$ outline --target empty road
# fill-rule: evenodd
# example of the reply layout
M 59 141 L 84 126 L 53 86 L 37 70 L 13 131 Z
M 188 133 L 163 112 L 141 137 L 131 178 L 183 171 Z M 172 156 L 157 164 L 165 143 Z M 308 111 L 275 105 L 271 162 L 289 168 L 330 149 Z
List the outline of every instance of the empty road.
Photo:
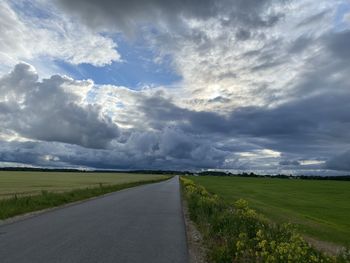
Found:
M 54 210 L 10 224 L 0 225 L 0 262 L 6 263 L 75 262 L 91 263 L 89 262 L 152 263 L 187 263 L 187 250 L 186 237 L 181 205 L 178 176 L 163 182 L 141 186 L 125 190 L 78 204 Z

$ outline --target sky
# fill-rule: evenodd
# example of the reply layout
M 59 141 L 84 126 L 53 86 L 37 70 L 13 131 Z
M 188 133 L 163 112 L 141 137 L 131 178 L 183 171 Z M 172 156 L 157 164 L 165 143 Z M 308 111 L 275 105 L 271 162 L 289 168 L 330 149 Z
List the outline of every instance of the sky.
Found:
M 124 0 L 2 0 L 0 6 L 0 166 L 24 166 L 60 168 L 102 169 L 223 170 L 238 172 L 281 173 L 324 175 L 350 174 L 350 2 L 345 0 L 177 0 Z

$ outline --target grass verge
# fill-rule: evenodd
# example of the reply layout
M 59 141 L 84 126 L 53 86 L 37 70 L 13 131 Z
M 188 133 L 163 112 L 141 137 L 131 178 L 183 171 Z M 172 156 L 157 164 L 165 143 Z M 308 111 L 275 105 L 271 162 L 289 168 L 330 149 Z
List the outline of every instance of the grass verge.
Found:
M 155 183 L 169 179 L 171 177 L 163 177 L 165 178 L 118 184 L 116 185 L 104 185 L 100 184 L 99 187 L 77 189 L 65 192 L 57 193 L 44 190 L 39 195 L 20 197 L 18 197 L 15 194 L 12 198 L 0 200 L 0 220 L 6 219 L 14 216 L 23 214 L 48 208 L 55 207 L 66 204 L 106 194 L 112 192 L 145 184 Z
M 350 262 L 350 250 L 344 251 L 336 256 L 330 256 L 318 251 L 309 245 L 295 230 L 290 224 L 273 224 L 254 210 L 249 208 L 247 201 L 241 199 L 237 201 L 232 205 L 216 195 L 210 194 L 204 187 L 197 185 L 191 180 L 185 178 L 181 178 L 182 185 L 189 209 L 190 217 L 197 225 L 202 234 L 208 249 L 208 261 L 213 263 L 217 262 L 221 263 L 232 262 L 271 262 L 275 263 L 284 262 Z

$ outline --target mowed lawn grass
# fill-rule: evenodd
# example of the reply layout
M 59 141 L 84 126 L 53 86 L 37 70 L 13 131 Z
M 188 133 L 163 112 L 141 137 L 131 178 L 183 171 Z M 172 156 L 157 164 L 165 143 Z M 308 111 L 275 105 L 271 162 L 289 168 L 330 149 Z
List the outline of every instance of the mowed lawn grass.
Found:
M 265 178 L 224 177 L 202 176 L 198 177 L 191 177 L 191 179 L 203 186 L 210 192 L 217 194 L 229 202 L 242 198 L 248 201 L 251 207 L 255 209 L 272 221 L 281 223 L 290 222 L 296 225 L 299 231 L 307 236 L 341 245 L 350 246 L 350 181 L 308 180 Z
M 23 196 L 40 194 L 42 191 L 55 192 L 63 192 L 81 188 L 94 187 L 113 185 L 145 181 L 163 178 L 165 177 L 161 175 L 138 174 L 126 173 L 96 173 L 88 172 L 84 173 L 74 172 L 49 172 L 5 171 L 0 171 L 0 199 L 11 198 L 16 194 L 18 197 Z

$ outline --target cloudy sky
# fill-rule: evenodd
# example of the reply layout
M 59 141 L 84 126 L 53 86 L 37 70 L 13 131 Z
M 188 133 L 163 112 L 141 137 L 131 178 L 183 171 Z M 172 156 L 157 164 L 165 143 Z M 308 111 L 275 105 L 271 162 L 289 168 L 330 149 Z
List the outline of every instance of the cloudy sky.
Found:
M 110 0 L 2 0 L 0 7 L 0 166 L 29 166 L 113 169 L 222 169 L 236 171 L 252 171 L 264 173 L 345 174 L 350 172 L 350 4 L 348 0 L 190 0 L 130 0 L 126 1 Z

